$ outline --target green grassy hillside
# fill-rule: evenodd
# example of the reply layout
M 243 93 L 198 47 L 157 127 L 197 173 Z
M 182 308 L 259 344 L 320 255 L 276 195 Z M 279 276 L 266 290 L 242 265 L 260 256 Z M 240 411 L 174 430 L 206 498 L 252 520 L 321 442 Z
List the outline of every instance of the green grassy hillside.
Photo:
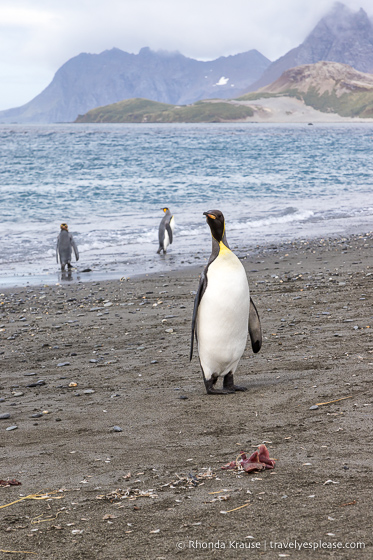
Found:
M 191 105 L 181 106 L 176 106 L 152 101 L 144 99 L 130 99 L 124 101 L 91 110 L 84 115 L 79 115 L 75 122 L 80 123 L 190 123 L 208 122 L 206 123 L 219 122 L 241 121 L 248 117 L 253 116 L 254 112 L 250 107 L 244 106 L 222 101 L 201 101 Z

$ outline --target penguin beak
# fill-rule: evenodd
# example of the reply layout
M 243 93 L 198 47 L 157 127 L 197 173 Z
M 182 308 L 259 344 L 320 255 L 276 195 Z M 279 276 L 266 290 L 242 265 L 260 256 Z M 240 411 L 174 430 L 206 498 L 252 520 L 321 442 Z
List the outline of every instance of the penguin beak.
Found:
M 207 212 L 204 212 L 203 215 L 205 215 L 205 216 L 214 220 L 216 219 L 216 215 L 215 217 L 214 215 Z

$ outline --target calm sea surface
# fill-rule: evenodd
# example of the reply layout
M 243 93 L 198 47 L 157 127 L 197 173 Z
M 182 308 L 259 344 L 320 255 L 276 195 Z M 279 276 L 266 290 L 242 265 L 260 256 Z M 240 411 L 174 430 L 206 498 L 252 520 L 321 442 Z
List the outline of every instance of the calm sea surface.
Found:
M 60 279 L 55 257 L 55 244 L 61 222 L 67 222 L 79 248 L 81 256 L 74 278 L 117 277 L 170 269 L 203 262 L 210 252 L 210 234 L 202 212 L 218 208 L 225 214 L 228 242 L 242 254 L 250 252 L 255 246 L 314 236 L 342 235 L 373 230 L 373 124 L 330 125 L 212 124 L 144 125 L 44 125 L 40 126 L 0 125 L 0 286 L 40 282 L 57 283 Z M 169 206 L 175 217 L 174 243 L 165 257 L 157 255 L 157 233 L 163 206 Z M 82 273 L 90 267 L 93 273 Z

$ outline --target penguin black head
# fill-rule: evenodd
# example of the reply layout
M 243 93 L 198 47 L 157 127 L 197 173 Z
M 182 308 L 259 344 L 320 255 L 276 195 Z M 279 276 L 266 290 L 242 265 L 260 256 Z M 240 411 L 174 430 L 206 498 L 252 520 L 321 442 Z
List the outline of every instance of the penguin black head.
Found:
M 213 210 L 211 211 L 205 212 L 202 214 L 206 216 L 206 220 L 210 228 L 213 238 L 220 243 L 220 242 L 224 240 L 225 236 L 225 221 L 224 216 L 221 211 L 217 210 Z

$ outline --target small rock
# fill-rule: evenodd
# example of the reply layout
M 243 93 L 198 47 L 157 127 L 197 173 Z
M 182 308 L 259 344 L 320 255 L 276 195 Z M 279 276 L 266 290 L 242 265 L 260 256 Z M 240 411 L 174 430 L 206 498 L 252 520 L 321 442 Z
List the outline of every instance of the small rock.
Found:
M 19 391 L 20 392 L 14 392 L 12 393 L 14 397 L 20 397 L 24 395 L 24 393 Z
M 96 359 L 90 359 L 89 362 L 92 363 L 96 363 L 99 361 Z
M 319 407 L 316 405 L 312 405 L 314 406 L 311 406 L 309 410 L 317 410 Z
M 19 428 L 18 427 L 17 425 L 13 425 L 13 426 L 8 427 L 7 426 L 6 431 L 12 431 Z
M 2 413 L 4 414 L 0 414 L 0 420 L 4 419 L 8 419 L 10 418 L 10 414 L 8 413 Z
M 70 362 L 60 362 L 62 363 L 58 363 L 57 366 L 58 367 L 62 367 L 70 365 Z
M 37 374 L 33 372 L 28 372 L 30 373 L 25 373 L 24 376 L 34 376 Z
M 166 329 L 165 332 L 169 333 L 173 333 L 174 331 L 174 329 L 170 328 L 168 329 Z
M 35 387 L 40 386 L 42 386 L 46 384 L 47 383 L 43 380 L 41 380 L 37 381 L 37 382 L 26 385 L 27 388 Z
M 88 390 L 84 390 L 83 393 L 86 394 L 92 394 L 96 392 L 92 389 L 86 389 Z
M 122 428 L 121 428 L 118 426 L 113 426 L 112 430 L 115 432 L 121 432 L 123 431 Z
M 35 413 L 31 415 L 31 418 L 39 418 L 43 416 L 43 414 L 41 413 Z
M 149 363 L 154 364 L 158 363 L 158 361 L 157 360 L 153 360 Z

